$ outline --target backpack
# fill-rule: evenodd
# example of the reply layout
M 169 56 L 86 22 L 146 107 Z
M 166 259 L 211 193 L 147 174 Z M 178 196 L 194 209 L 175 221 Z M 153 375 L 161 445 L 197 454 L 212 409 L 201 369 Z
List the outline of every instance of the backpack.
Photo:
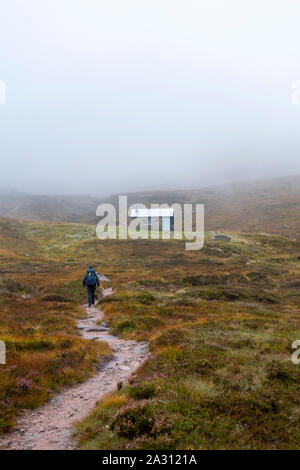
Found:
M 97 283 L 97 276 L 94 270 L 88 270 L 87 272 L 86 285 L 89 286 L 95 286 Z

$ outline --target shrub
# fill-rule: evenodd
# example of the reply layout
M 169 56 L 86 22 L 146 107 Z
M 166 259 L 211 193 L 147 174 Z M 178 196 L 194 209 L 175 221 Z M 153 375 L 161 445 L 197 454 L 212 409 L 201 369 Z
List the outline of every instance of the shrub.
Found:
M 154 384 L 144 383 L 146 384 L 139 384 L 131 387 L 129 391 L 129 396 L 137 400 L 148 399 L 153 398 L 156 394 L 156 389 Z
M 26 391 L 30 389 L 31 385 L 31 381 L 25 378 L 21 378 L 17 383 L 17 387 L 19 390 Z
M 293 364 L 283 364 L 278 361 L 273 360 L 269 365 L 267 369 L 268 370 L 267 375 L 268 379 L 272 381 L 277 381 L 282 383 L 286 385 L 296 383 L 299 381 L 299 375 Z
M 134 329 L 136 326 L 135 322 L 130 320 L 126 320 L 119 322 L 115 328 L 113 329 L 113 333 L 115 334 L 119 334 L 127 330 Z
M 172 427 L 172 421 L 154 410 L 149 404 L 149 402 L 134 402 L 136 403 L 129 402 L 129 404 L 123 408 L 122 407 L 113 419 L 111 423 L 111 429 L 115 431 L 119 436 L 134 439 L 142 436 L 146 436 L 155 438 L 162 434 L 168 434 Z
M 188 342 L 189 338 L 187 334 L 182 330 L 178 329 L 173 329 L 165 332 L 153 341 L 153 346 L 174 346 L 184 344 Z
M 44 295 L 41 299 L 41 301 L 50 302 L 64 302 L 64 303 L 68 302 L 72 302 L 72 300 L 64 296 L 57 294 L 46 294 L 48 295 Z
M 151 304 L 155 299 L 155 297 L 151 294 L 147 292 L 142 292 L 136 296 L 136 300 L 141 303 L 147 305 Z

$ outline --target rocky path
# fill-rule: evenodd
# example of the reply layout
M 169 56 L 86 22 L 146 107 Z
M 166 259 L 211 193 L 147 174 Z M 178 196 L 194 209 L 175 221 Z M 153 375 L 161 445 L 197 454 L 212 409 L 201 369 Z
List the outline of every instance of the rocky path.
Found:
M 98 400 L 106 394 L 115 390 L 119 382 L 126 382 L 131 375 L 142 363 L 146 358 L 148 351 L 147 344 L 123 340 L 109 334 L 106 324 L 97 325 L 97 320 L 103 320 L 103 312 L 97 308 L 84 306 L 88 318 L 78 321 L 77 327 L 81 330 L 83 338 L 90 340 L 102 340 L 110 344 L 114 354 L 111 360 L 103 365 L 96 376 L 79 385 L 66 389 L 42 407 L 32 411 L 27 411 L 18 419 L 16 429 L 0 441 L 0 448 L 22 450 L 30 449 L 35 450 L 41 449 L 46 450 L 73 450 L 75 446 L 71 436 L 74 422 L 82 419 L 92 410 Z M 107 289 L 102 293 L 106 296 L 111 294 L 112 289 Z

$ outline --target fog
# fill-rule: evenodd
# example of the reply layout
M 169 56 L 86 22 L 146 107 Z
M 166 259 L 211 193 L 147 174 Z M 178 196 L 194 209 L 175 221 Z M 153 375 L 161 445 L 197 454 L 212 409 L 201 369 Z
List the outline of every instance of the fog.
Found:
M 204 186 L 245 179 L 252 179 L 300 173 L 300 95 L 298 91 L 300 76 L 299 46 L 300 40 L 300 3 L 296 0 L 147 0 L 52 0 L 48 2 L 37 0 L 2 0 L 0 12 L 0 79 L 6 86 L 6 104 L 0 105 L 0 146 L 1 164 L 0 185 L 34 193 L 71 193 L 101 195 L 114 192 L 153 189 L 199 188 Z

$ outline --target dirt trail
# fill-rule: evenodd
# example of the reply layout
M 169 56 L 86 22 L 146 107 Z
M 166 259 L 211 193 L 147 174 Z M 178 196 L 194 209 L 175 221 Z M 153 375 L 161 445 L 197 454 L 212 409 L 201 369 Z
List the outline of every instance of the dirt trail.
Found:
M 112 359 L 101 367 L 97 375 L 83 383 L 68 389 L 57 395 L 48 403 L 34 411 L 26 411 L 17 421 L 17 425 L 15 430 L 0 440 L 0 448 L 22 450 L 29 449 L 36 450 L 40 449 L 45 450 L 71 450 L 76 448 L 72 439 L 73 423 L 85 417 L 93 408 L 98 400 L 106 394 L 116 389 L 118 381 L 126 382 L 130 376 L 145 360 L 148 352 L 147 344 L 123 340 L 109 334 L 104 321 L 101 327 L 95 323 L 103 319 L 104 315 L 102 311 L 94 307 L 89 308 L 84 305 L 88 318 L 78 321 L 77 326 L 81 331 L 83 338 L 93 340 L 102 340 L 109 343 L 114 353 Z M 112 294 L 112 289 L 105 289 L 102 294 L 106 296 Z

